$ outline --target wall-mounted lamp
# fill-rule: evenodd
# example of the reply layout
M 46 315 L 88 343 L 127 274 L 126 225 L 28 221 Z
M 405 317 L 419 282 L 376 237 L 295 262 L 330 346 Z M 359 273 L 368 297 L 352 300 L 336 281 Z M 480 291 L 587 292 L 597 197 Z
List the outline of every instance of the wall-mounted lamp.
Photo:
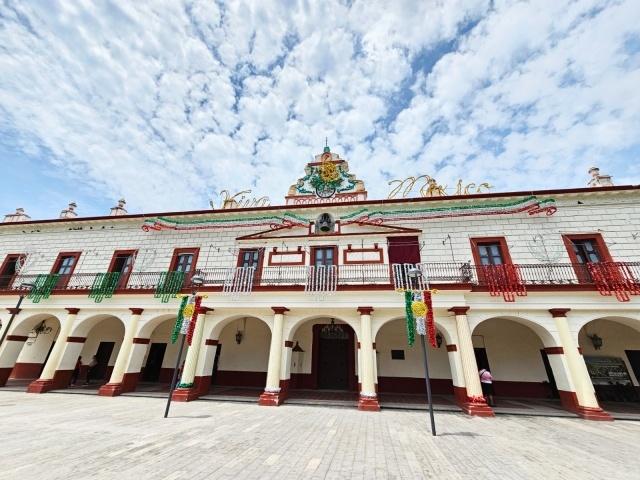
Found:
M 437 348 L 440 348 L 443 342 L 443 337 L 439 331 L 436 335 L 436 338 Z
M 602 348 L 603 344 L 603 339 L 596 334 L 592 334 L 594 335 L 587 335 L 588 337 L 591 341 L 595 350 L 599 350 Z
M 243 320 L 243 325 L 242 330 L 238 328 L 236 333 L 235 335 L 235 339 L 237 344 L 241 344 L 242 341 L 244 337 L 244 334 L 246 330 L 246 316 Z

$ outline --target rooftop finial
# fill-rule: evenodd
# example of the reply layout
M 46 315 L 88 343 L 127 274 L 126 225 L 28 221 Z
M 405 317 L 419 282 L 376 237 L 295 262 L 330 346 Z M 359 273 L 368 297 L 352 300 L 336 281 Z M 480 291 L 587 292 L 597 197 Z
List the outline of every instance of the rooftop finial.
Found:
M 330 147 L 328 145 L 328 137 L 325 137 L 325 142 L 324 153 L 329 153 L 330 151 Z

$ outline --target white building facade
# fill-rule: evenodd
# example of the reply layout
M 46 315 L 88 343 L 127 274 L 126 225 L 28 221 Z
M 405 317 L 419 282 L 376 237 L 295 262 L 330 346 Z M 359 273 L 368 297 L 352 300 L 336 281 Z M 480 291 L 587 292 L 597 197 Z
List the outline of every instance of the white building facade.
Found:
M 386 395 L 422 394 L 425 384 L 420 345 L 408 346 L 403 288 L 432 289 L 438 345 L 428 349 L 433 392 L 450 397 L 465 413 L 488 416 L 494 415 L 482 395 L 478 369 L 491 369 L 496 397 L 556 398 L 562 407 L 586 419 L 610 420 L 605 401 L 638 401 L 640 371 L 640 186 L 601 186 L 567 190 L 438 196 L 369 201 L 363 182 L 349 174 L 346 162 L 326 148 L 291 188 L 284 205 L 244 207 L 230 198 L 223 209 L 143 215 L 127 215 L 123 200 L 105 217 L 82 218 L 71 204 L 59 219 L 35 221 L 19 210 L 0 225 L 0 318 L 4 339 L 0 347 L 0 385 L 22 380 L 28 393 L 41 393 L 68 387 L 80 356 L 83 376 L 93 355 L 98 361 L 91 374 L 100 384 L 99 394 L 113 396 L 137 390 L 143 383 L 169 383 L 176 361 L 180 367 L 180 386 L 174 393 L 175 400 L 195 400 L 217 386 L 261 388 L 260 405 L 280 405 L 297 392 L 340 391 L 357 393 L 360 410 L 378 410 Z M 196 273 L 204 279 L 202 303 L 192 342 L 177 362 L 178 346 L 170 341 L 179 301 L 175 294 L 191 292 L 191 279 Z M 417 267 L 422 275 L 411 280 L 406 272 Z M 17 310 L 16 303 L 20 294 L 27 296 Z M 22 284 L 35 284 L 29 293 Z

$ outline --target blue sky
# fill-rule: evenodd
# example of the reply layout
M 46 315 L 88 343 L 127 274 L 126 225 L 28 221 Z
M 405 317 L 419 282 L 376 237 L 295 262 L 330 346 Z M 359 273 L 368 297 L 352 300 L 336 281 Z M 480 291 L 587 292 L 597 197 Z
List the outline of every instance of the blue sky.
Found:
M 376 1 L 325 2 L 256 0 L 252 2 L 170 1 L 137 2 L 5 1 L 0 2 L 0 154 L 5 182 L 0 193 L 0 215 L 22 206 L 34 218 L 53 218 L 73 199 L 81 216 L 104 214 L 123 196 L 131 213 L 206 208 L 219 191 L 251 188 L 255 196 L 269 195 L 272 204 L 281 204 L 287 190 L 328 137 L 333 151 L 350 160 L 350 170 L 364 180 L 371 198 L 386 198 L 389 179 L 429 173 L 452 190 L 460 177 L 469 182 L 489 181 L 497 191 L 586 186 L 588 167 L 596 164 L 618 184 L 640 184 L 640 1 L 540 0 L 530 2 L 470 0 L 380 2 Z

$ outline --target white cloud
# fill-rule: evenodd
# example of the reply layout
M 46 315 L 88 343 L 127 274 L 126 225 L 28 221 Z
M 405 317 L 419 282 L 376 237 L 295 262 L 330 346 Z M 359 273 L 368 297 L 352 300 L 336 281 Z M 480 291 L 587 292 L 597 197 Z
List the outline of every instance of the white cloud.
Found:
M 125 196 L 132 212 L 204 208 L 213 191 L 251 189 L 278 204 L 328 135 L 332 149 L 350 160 L 351 170 L 365 180 L 372 197 L 385 197 L 388 179 L 427 172 L 452 187 L 460 176 L 470 181 L 488 180 L 502 190 L 584 185 L 587 165 L 596 163 L 619 183 L 640 181 L 637 161 L 620 153 L 640 150 L 640 26 L 640 4 L 635 0 L 603 1 L 397 1 L 355 1 L 350 7 L 338 2 L 273 2 L 258 0 L 224 5 L 209 1 L 85 3 L 67 1 L 3 3 L 0 9 L 0 129 L 17 133 L 26 156 L 36 151 L 51 152 L 46 161 L 85 183 L 105 197 Z

